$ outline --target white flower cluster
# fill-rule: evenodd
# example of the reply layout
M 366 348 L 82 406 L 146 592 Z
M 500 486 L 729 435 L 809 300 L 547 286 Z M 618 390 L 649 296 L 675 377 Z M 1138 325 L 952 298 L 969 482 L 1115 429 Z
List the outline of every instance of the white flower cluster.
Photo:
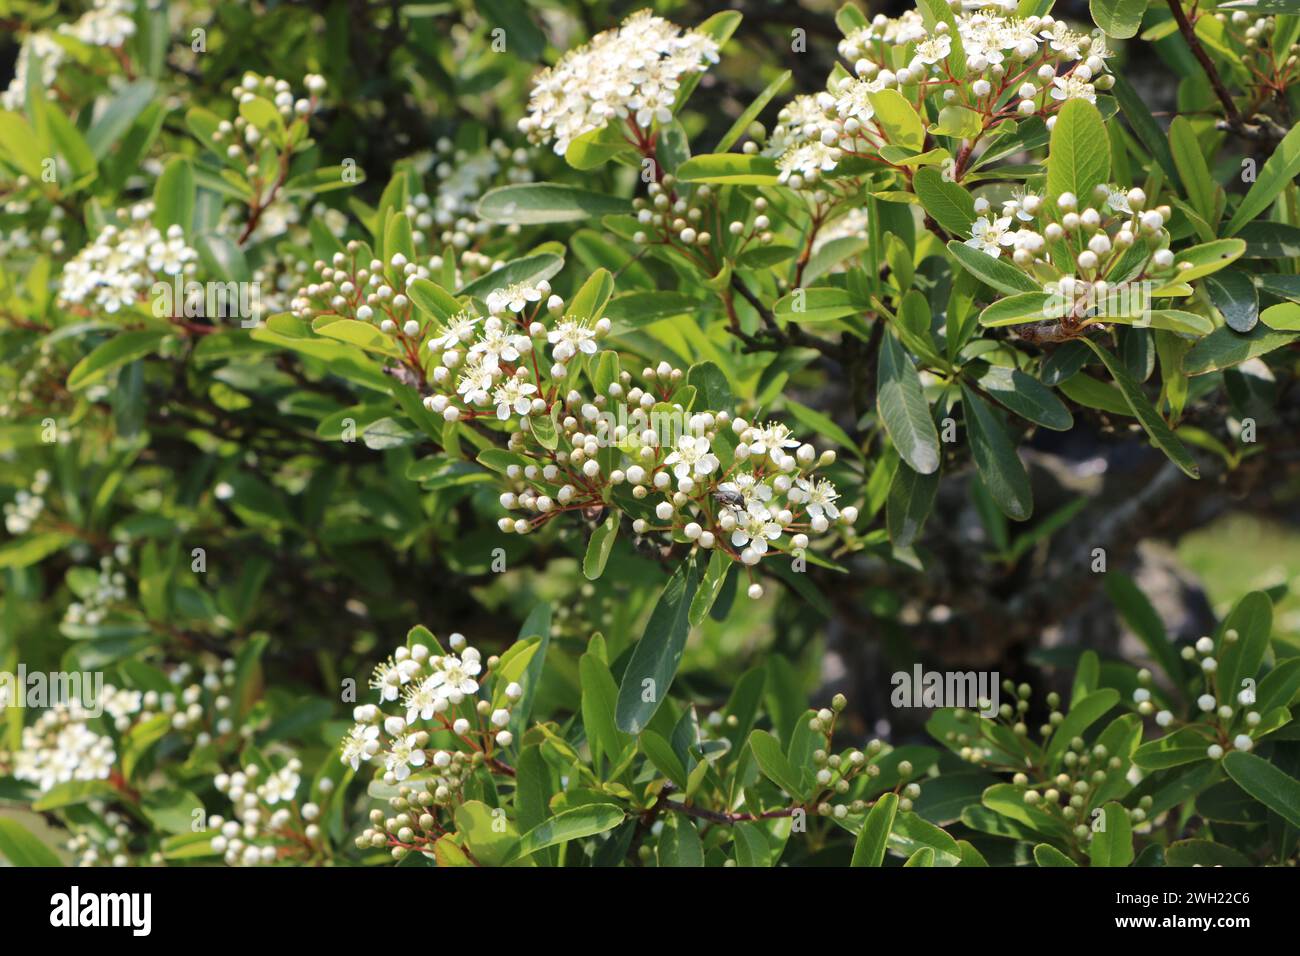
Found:
M 121 47 L 135 32 L 134 13 L 135 3 L 130 0 L 94 0 L 93 8 L 75 22 L 60 25 L 57 31 L 59 35 L 91 46 Z M 54 98 L 55 92 L 52 87 L 57 78 L 60 67 L 68 57 L 68 49 L 49 31 L 38 31 L 28 36 L 20 49 L 10 86 L 0 96 L 0 108 L 17 111 L 23 109 L 30 58 L 36 56 L 41 62 L 41 81 L 48 98 Z
M 859 513 L 854 506 L 839 507 L 835 485 L 813 473 L 835 461 L 834 451 L 817 452 L 813 445 L 799 441 L 782 423 L 751 424 L 723 411 L 688 412 L 671 398 L 684 375 L 666 363 L 642 371 L 645 387 L 634 386 L 628 371 L 592 402 L 575 392 L 567 397 L 556 449 L 546 449 L 523 429 L 512 434 L 509 447 L 528 462 L 506 467 L 511 487 L 499 497 L 503 508 L 524 514 L 498 519 L 501 531 L 528 534 L 563 512 L 602 509 L 617 497 L 630 494 L 633 501 L 659 500 L 632 523 L 638 535 L 662 534 L 706 550 L 719 549 L 746 566 L 756 565 L 776 546 L 799 558 L 810 544 L 810 534 L 826 534 L 835 522 L 849 535 Z M 749 589 L 750 597 L 761 597 L 762 586 L 754 582 Z
M 836 169 L 847 155 L 873 156 L 891 140 L 876 117 L 873 95 L 893 88 L 915 104 L 940 91 L 942 104 L 974 110 L 987 128 L 1008 117 L 1040 115 L 1052 126 L 1057 108 L 1068 99 L 1081 98 L 1095 103 L 1096 90 L 1109 88 L 1114 81 L 1105 71 L 1108 51 L 1104 33 L 1082 34 L 1049 15 L 1022 18 L 1002 15 L 1002 3 L 957 3 L 955 7 L 976 7 L 972 12 L 958 12 L 956 19 L 963 75 L 958 79 L 955 68 L 958 51 L 948 23 L 940 22 L 930 30 L 915 10 L 893 19 L 879 15 L 839 43 L 840 54 L 853 63 L 853 76 L 843 77 L 824 93 L 797 97 L 784 108 L 764 152 L 776 157 L 781 180 L 798 189 Z M 896 68 L 901 47 L 906 65 Z
M 655 122 L 668 123 L 684 74 L 703 72 L 718 61 L 718 44 L 708 35 L 680 28 L 645 9 L 629 16 L 617 29 L 598 34 L 587 45 L 567 52 L 554 67 L 546 69 L 535 79 L 528 106 L 528 115 L 519 121 L 518 128 L 536 144 L 555 140 L 554 152 L 563 156 L 571 141 L 584 134 L 604 127 L 614 119 L 628 119 L 644 131 Z
M 197 269 L 198 253 L 186 244 L 181 227 L 170 226 L 165 236 L 148 220 L 153 211 L 153 202 L 142 202 L 127 211 L 128 225 L 109 224 L 65 266 L 60 281 L 59 299 L 66 305 L 87 305 L 111 314 L 133 307 L 147 296 L 153 284 L 162 277 L 194 273 Z
M 34 722 L 23 728 L 19 750 L 14 756 L 13 777 L 33 783 L 44 793 L 63 783 L 108 779 L 117 759 L 112 738 L 91 728 L 92 714 L 76 699 L 45 710 Z
M 6 531 L 15 536 L 27 533 L 45 509 L 44 493 L 48 488 L 50 480 L 50 473 L 44 468 L 36 470 L 30 489 L 21 489 L 16 492 L 12 502 L 6 502 L 3 508 Z
M 482 767 L 496 771 L 496 750 L 512 746 L 511 707 L 524 696 L 522 687 L 514 682 L 496 687 L 490 697 L 480 694 L 498 658 L 486 659 L 457 632 L 448 637 L 449 652 L 416 640 L 376 667 L 369 685 L 379 692 L 380 705 L 366 704 L 353 709 L 356 723 L 342 743 L 340 760 L 355 770 L 370 760 L 382 764 L 382 782 L 391 786 L 401 785 L 402 796 L 394 802 L 412 810 L 386 818 L 381 810 L 371 811 L 370 825 L 355 842 L 358 847 L 390 848 L 398 859 L 412 849 L 423 850 L 445 832 L 438 815 L 440 808 L 451 808 L 472 772 Z M 384 704 L 396 704 L 397 714 L 384 711 Z
M 101 689 L 93 712 L 79 700 L 57 701 L 23 730 L 19 751 L 12 756 L 15 777 L 35 783 L 43 792 L 65 782 L 108 779 L 117 760 L 113 739 L 100 724 L 104 722 L 121 736 L 138 724 L 161 715 L 169 716 L 172 730 L 187 735 L 197 747 L 209 745 L 215 737 L 235 731 L 228 692 L 235 684 L 234 660 L 227 660 L 219 666 L 206 667 L 201 681 L 186 684 L 194 670 L 188 662 L 177 665 L 168 676 L 178 689 L 166 692 L 136 690 L 105 683 Z
M 228 820 L 219 815 L 208 817 L 208 828 L 218 832 L 211 840 L 211 848 L 222 855 L 225 863 L 232 866 L 251 866 L 268 865 L 287 858 L 300 864 L 319 854 L 323 847 L 319 805 L 309 802 L 298 804 L 297 795 L 302 783 L 302 761 L 294 755 L 277 769 L 249 762 L 242 771 L 216 774 L 214 787 L 228 797 L 234 810 L 234 818 Z M 331 792 L 332 782 L 324 777 L 318 785 L 323 793 Z

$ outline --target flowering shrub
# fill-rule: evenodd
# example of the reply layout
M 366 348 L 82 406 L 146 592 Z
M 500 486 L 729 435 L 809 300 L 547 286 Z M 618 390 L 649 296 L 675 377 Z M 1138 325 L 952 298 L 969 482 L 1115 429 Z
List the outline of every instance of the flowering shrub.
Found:
M 1300 13 L 1290 0 L 1198 5 L 923 0 L 893 17 L 846 5 L 829 21 L 801 8 L 766 24 L 680 6 L 609 21 L 579 5 L 375 6 L 375 30 L 357 31 L 346 6 L 95 0 L 73 14 L 17 3 L 0 119 L 0 489 L 7 533 L 0 545 L 0 855 L 15 864 L 156 865 L 1294 865 L 1300 813 L 1297 635 L 1284 584 L 1238 587 L 1228 603 L 1172 609 L 1139 542 L 1180 536 L 1236 503 L 1289 517 L 1293 509 L 1300 290 L 1300 136 L 1292 124 Z

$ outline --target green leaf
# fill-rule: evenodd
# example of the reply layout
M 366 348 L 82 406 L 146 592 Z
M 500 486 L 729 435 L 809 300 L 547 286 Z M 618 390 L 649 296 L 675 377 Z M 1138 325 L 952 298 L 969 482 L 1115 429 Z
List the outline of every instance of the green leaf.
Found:
M 0 856 L 7 860 L 9 864 L 15 867 L 58 867 L 63 865 L 57 855 L 36 837 L 15 820 L 0 817 Z
M 68 377 L 67 386 L 70 391 L 77 391 L 103 380 L 109 373 L 131 362 L 153 353 L 168 335 L 167 331 L 153 330 L 124 332 L 105 342 L 81 359 L 74 367 Z
M 1115 802 L 1108 802 L 1102 807 L 1101 826 L 1092 831 L 1089 846 L 1089 856 L 1093 866 L 1102 867 L 1128 867 L 1133 861 L 1134 857 L 1132 829 L 1128 814 L 1124 807 Z
M 754 154 L 716 153 L 692 157 L 679 166 L 676 175 L 680 181 L 705 184 L 728 185 L 775 185 L 778 181 L 778 171 L 774 158 Z
M 965 270 L 996 290 L 1007 295 L 1042 292 L 1041 286 L 1019 269 L 999 258 L 995 258 L 958 240 L 950 240 L 947 245 L 949 252 Z
M 891 440 L 902 458 L 916 471 L 922 474 L 932 474 L 938 469 L 940 459 L 938 434 L 915 367 L 900 343 L 888 332 L 882 338 L 878 365 L 877 408 Z
M 1049 844 L 1041 843 L 1034 847 L 1033 854 L 1035 861 L 1040 868 L 1053 867 L 1077 867 L 1076 863 L 1063 853 Z
M 36 564 L 74 540 L 72 536 L 59 532 L 45 532 L 12 539 L 0 545 L 0 569 L 9 568 L 21 568 Z
M 1185 473 L 1193 478 L 1199 478 L 1199 469 L 1191 455 L 1151 404 L 1123 365 L 1108 351 L 1090 339 L 1084 339 L 1088 346 L 1097 354 L 1112 376 L 1134 414 L 1154 444 L 1159 448 Z
M 1049 307 L 1056 297 L 1044 291 L 1021 293 L 1009 296 L 991 304 L 982 311 L 979 317 L 980 324 L 990 328 L 1031 322 L 1044 321 L 1051 317 Z
M 762 773 L 794 799 L 803 799 L 805 795 L 798 772 L 785 755 L 778 740 L 772 734 L 762 730 L 753 730 L 748 739 L 749 747 Z
M 1300 332 L 1300 304 L 1291 302 L 1274 305 L 1266 309 L 1260 314 L 1259 318 L 1262 323 L 1274 331 L 1295 332 Z
M 1243 255 L 1247 248 L 1244 239 L 1218 239 L 1183 250 L 1176 255 L 1176 270 L 1173 278 L 1164 286 L 1153 291 L 1152 295 L 1158 296 L 1178 284 L 1187 283 L 1225 268 Z
M 181 155 L 168 162 L 155 184 L 154 195 L 154 224 L 164 235 L 170 226 L 179 225 L 189 235 L 195 202 L 195 185 L 192 167 L 189 160 Z
M 602 575 L 616 539 L 621 511 L 612 511 L 603 523 L 592 533 L 583 562 L 583 574 L 589 580 L 596 580 Z
M 703 867 L 705 862 L 704 849 L 694 822 L 690 818 L 669 812 L 658 842 L 658 862 L 660 867 Z
M 1260 757 L 1241 751 L 1232 751 L 1223 758 L 1223 765 L 1228 774 L 1242 789 L 1295 827 L 1300 827 L 1300 782 Z
M 614 289 L 614 281 L 609 271 L 603 268 L 597 268 L 587 279 L 570 300 L 565 310 L 565 316 L 593 322 L 601 317 Z
M 689 615 L 690 626 L 696 627 L 703 623 L 721 592 L 726 581 L 728 573 L 733 568 L 733 561 L 723 550 L 715 549 L 711 555 L 699 587 L 691 604 Z
M 880 867 L 883 863 L 889 836 L 893 826 L 898 804 L 898 796 L 891 792 L 881 795 L 868 813 L 856 840 L 850 864 L 851 867 Z
M 87 133 L 86 140 L 96 160 L 102 160 L 116 143 L 131 127 L 137 118 L 159 95 L 158 87 L 152 80 L 142 79 L 128 84 L 118 90 L 106 108 L 99 112 L 95 121 Z
M 558 255 L 546 251 L 509 261 L 500 268 L 465 285 L 457 294 L 464 296 L 473 296 L 482 297 L 495 290 L 503 288 L 514 283 L 535 283 L 552 277 L 564 267 L 564 260 Z
M 1120 39 L 1125 39 L 1135 36 L 1138 31 L 1147 7 L 1148 0 L 1090 0 L 1089 7 L 1094 21 L 1108 36 Z
M 593 217 L 631 212 L 631 202 L 622 198 L 593 192 L 576 187 L 551 183 L 530 183 L 497 187 L 484 194 L 477 206 L 477 215 L 481 218 L 496 223 L 528 225 L 579 221 Z
M 1028 476 L 1013 444 L 998 416 L 966 386 L 961 385 L 963 405 L 966 410 L 965 420 L 977 469 L 984 485 L 1001 511 L 1013 520 L 1026 521 L 1032 514 L 1032 494 Z
M 1184 369 L 1190 377 L 1223 370 L 1288 345 L 1298 339 L 1295 334 L 1274 331 L 1261 322 L 1247 334 L 1239 333 L 1225 326 L 1219 328 L 1196 344 L 1184 358 Z
M 1284 188 L 1300 175 L 1300 125 L 1292 127 L 1260 170 L 1257 178 L 1224 229 L 1224 233 L 1229 236 L 1235 235 L 1249 222 L 1268 209 Z
M 1178 173 L 1166 138 L 1142 97 L 1124 78 L 1121 72 L 1113 74 L 1115 82 L 1113 94 L 1139 141 L 1156 160 L 1175 185 L 1179 184 Z
M 968 191 L 959 184 L 946 180 L 939 171 L 932 167 L 924 167 L 917 170 L 913 178 L 913 189 L 926 212 L 943 228 L 954 235 L 969 236 L 975 216 L 974 199 Z M 888 91 L 901 100 L 901 96 L 892 90 Z
M 679 665 L 689 631 L 689 610 L 700 578 L 694 555 L 676 569 L 660 597 L 623 673 L 616 710 L 616 723 L 626 733 L 636 734 L 646 727 L 666 697 Z
M 1238 851 L 1210 840 L 1192 839 L 1171 843 L 1166 850 L 1166 862 L 1169 867 L 1249 867 L 1255 865 L 1248 858 Z
M 1239 333 L 1246 333 L 1252 330 L 1259 319 L 1258 293 L 1250 275 L 1237 269 L 1228 269 L 1206 279 L 1204 285 L 1215 307 L 1223 316 L 1228 327 Z
M 898 548 L 911 547 L 918 537 L 932 509 L 939 485 L 938 472 L 923 476 L 903 463 L 895 471 L 886 506 L 887 526 L 891 542 Z
M 1176 116 L 1171 123 L 1169 133 L 1170 149 L 1186 194 L 1194 210 L 1208 224 L 1215 222 L 1217 186 L 1212 178 L 1203 154 L 1201 142 L 1187 118 L 1183 116 Z M 1144 5 L 1146 0 L 1137 0 Z
M 43 158 L 39 139 L 25 118 L 17 113 L 0 111 L 0 157 L 6 160 L 34 181 L 40 182 L 43 170 L 42 163 Z
M 407 285 L 406 290 L 407 295 L 419 310 L 428 314 L 444 324 L 461 309 L 457 299 L 440 286 L 426 278 L 416 278 Z
M 561 811 L 526 832 L 519 840 L 511 859 L 526 857 L 542 849 L 605 832 L 619 825 L 625 818 L 624 810 L 611 803 L 594 803 Z
M 685 791 L 688 787 L 687 770 L 669 742 L 665 738 L 649 729 L 642 731 L 638 739 L 642 751 L 654 766 L 681 790 Z
M 884 132 L 890 144 L 919 152 L 925 147 L 925 127 L 915 109 L 901 93 L 893 89 L 885 89 L 868 95 L 875 111 L 874 120 Z
M 1047 201 L 1054 203 L 1061 194 L 1072 192 L 1081 204 L 1090 202 L 1094 188 L 1107 181 L 1110 173 L 1110 150 L 1104 147 L 1109 138 L 1100 113 L 1094 105 L 1082 99 L 1069 99 L 1058 113 L 1052 130 L 1047 165 Z
M 976 384 L 1002 405 L 1024 418 L 1049 429 L 1060 431 L 1066 431 L 1073 427 L 1073 418 L 1065 404 L 1048 388 L 1036 379 L 1021 370 L 1003 366 L 988 366 L 986 370 L 975 379 Z
M 617 763 L 632 739 L 620 731 L 615 722 L 615 712 L 618 690 L 605 662 L 589 650 L 579 660 L 582 724 L 596 761 L 602 755 L 611 763 Z

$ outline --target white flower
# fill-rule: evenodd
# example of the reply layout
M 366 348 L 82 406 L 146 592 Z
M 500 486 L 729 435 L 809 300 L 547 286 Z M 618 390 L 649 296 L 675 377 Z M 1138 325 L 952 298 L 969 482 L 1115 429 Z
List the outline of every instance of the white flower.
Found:
M 838 147 L 828 146 L 817 140 L 792 147 L 778 159 L 779 180 L 784 183 L 795 175 L 809 178 L 834 169 L 843 155 Z
M 464 697 L 477 693 L 479 685 L 474 678 L 481 672 L 481 665 L 477 657 L 468 657 L 458 658 L 453 655 L 447 655 L 439 660 L 437 667 L 432 676 L 436 693 L 441 697 L 446 698 L 455 703 Z
M 525 336 L 507 329 L 497 319 L 489 319 L 481 338 L 470 347 L 470 356 L 478 356 L 486 367 L 498 368 L 501 361 L 513 363 L 519 359 L 522 351 L 529 347 L 529 339 Z
M 772 520 L 772 516 L 768 509 L 755 503 L 737 515 L 737 525 L 731 536 L 732 544 L 739 549 L 747 545 L 759 555 L 766 553 L 769 540 L 774 541 L 780 537 L 782 527 Z
M 821 479 L 814 481 L 804 478 L 800 478 L 795 481 L 802 492 L 801 497 L 809 514 L 815 517 L 824 516 L 830 519 L 837 519 L 840 513 L 835 503 L 839 496 L 833 484 L 827 480 Z
M 951 51 L 951 36 L 944 34 L 939 34 L 926 39 L 917 44 L 914 56 L 909 67 L 913 72 L 924 72 L 923 67 L 933 65 L 948 57 Z
M 692 476 L 707 476 L 719 467 L 719 459 L 710 452 L 710 442 L 708 438 L 682 435 L 678 440 L 675 450 L 665 458 L 664 464 L 673 467 L 674 474 L 679 480 Z
M 474 361 L 468 364 L 457 381 L 457 391 L 468 404 L 486 405 L 489 400 L 489 393 L 499 373 L 499 369 L 483 364 L 480 357 L 476 356 Z
M 778 462 L 780 453 L 785 449 L 798 447 L 800 443 L 798 439 L 793 437 L 789 428 L 780 422 L 770 422 L 761 429 L 755 429 L 758 433 L 757 438 L 749 443 L 751 453 L 757 456 L 768 454 L 774 462 Z
M 554 346 L 553 357 L 558 362 L 565 362 L 579 352 L 590 355 L 597 352 L 594 329 L 583 322 L 570 319 L 563 321 L 547 335 L 548 342 Z
M 995 258 L 999 257 L 1001 247 L 1012 245 L 1015 240 L 1013 235 L 1008 232 L 1011 222 L 1011 217 L 999 217 L 993 220 L 986 216 L 982 216 L 976 219 L 972 227 L 972 237 L 964 243 Z
M 718 491 L 741 495 L 746 507 L 755 502 L 762 504 L 771 500 L 773 491 L 771 486 L 758 480 L 755 475 L 749 472 L 742 472 L 735 475 L 731 481 L 721 483 L 718 487 Z
M 411 768 L 424 765 L 426 758 L 425 752 L 417 747 L 417 738 L 415 734 L 395 738 L 386 756 L 386 770 L 392 772 L 397 780 L 405 780 L 410 776 Z
M 1092 83 L 1085 81 L 1072 74 L 1058 76 L 1053 79 L 1053 88 L 1050 92 L 1051 97 L 1057 100 L 1064 101 L 1072 99 L 1081 99 L 1091 103 L 1096 103 L 1096 96 L 1095 89 Z
M 437 683 L 431 675 L 408 688 L 404 699 L 407 709 L 406 720 L 408 724 L 413 723 L 418 719 L 429 720 L 433 718 L 438 711 L 438 703 L 440 698 L 437 692 Z
M 401 686 L 409 682 L 418 666 L 414 661 L 407 659 L 395 664 L 391 658 L 375 666 L 369 686 L 380 691 L 381 698 L 386 701 L 392 701 L 398 698 Z
M 350 765 L 353 770 L 357 770 L 361 761 L 367 761 L 378 751 L 378 741 L 379 729 L 377 725 L 371 724 L 356 724 L 351 730 L 343 742 L 341 759 L 343 763 Z
M 1076 60 L 1082 57 L 1081 43 L 1086 39 L 1085 35 L 1072 31 L 1064 21 L 1057 20 L 1053 23 L 1051 31 L 1044 31 L 1041 35 L 1042 39 L 1047 40 L 1052 49 L 1063 54 L 1068 59 Z
M 494 290 L 487 295 L 486 302 L 489 310 L 493 315 L 509 310 L 519 314 L 528 304 L 540 301 L 545 293 L 544 289 L 537 286 L 521 283 L 515 283 L 503 288 Z
M 467 312 L 463 311 L 452 316 L 448 321 L 446 326 L 439 330 L 439 334 L 428 341 L 428 348 L 432 351 L 443 351 L 464 342 L 468 342 L 474 334 L 474 330 L 480 319 Z
M 497 419 L 504 420 L 510 418 L 512 412 L 517 415 L 527 415 L 531 409 L 532 401 L 531 396 L 537 392 L 536 385 L 512 376 L 495 389 L 492 400 L 497 404 Z

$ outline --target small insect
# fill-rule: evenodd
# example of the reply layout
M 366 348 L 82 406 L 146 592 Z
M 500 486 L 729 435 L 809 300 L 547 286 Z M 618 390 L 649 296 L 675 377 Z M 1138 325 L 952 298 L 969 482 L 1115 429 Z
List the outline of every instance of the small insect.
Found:
M 714 492 L 713 496 L 722 506 L 731 508 L 735 510 L 743 510 L 745 506 L 745 502 L 743 496 L 737 492 L 728 490 L 718 490 Z

